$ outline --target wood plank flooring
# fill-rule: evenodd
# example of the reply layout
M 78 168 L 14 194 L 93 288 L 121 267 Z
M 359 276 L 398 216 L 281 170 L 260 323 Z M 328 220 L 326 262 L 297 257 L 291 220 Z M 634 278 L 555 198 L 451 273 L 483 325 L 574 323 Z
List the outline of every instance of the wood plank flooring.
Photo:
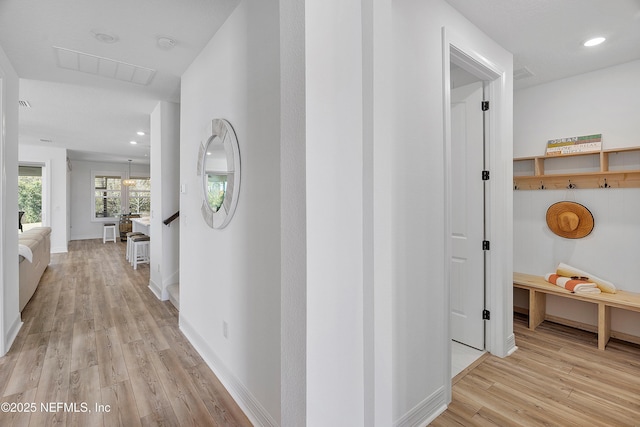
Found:
M 597 350 L 597 338 L 595 334 L 544 321 L 535 331 L 528 331 L 525 316 L 518 315 L 514 322 L 517 350 L 512 356 L 502 359 L 491 355 L 457 382 L 452 388 L 452 402 L 447 410 L 432 422 L 432 426 L 601 426 L 605 427 L 640 426 L 640 346 L 615 340 L 611 340 L 605 351 Z
M 170 303 L 158 301 L 148 288 L 149 272 L 147 264 L 134 271 L 124 259 L 124 243 L 102 244 L 101 240 L 71 241 L 68 254 L 54 254 L 35 295 L 22 313 L 24 324 L 10 351 L 0 361 L 1 402 L 25 409 L 26 404 L 36 404 L 31 412 L 0 412 L 0 426 L 232 426 L 251 426 L 249 421 L 178 328 L 178 313 Z M 596 335 L 544 321 L 533 333 L 527 329 L 526 317 L 517 316 L 514 325 L 518 351 L 504 360 L 490 355 L 454 384 L 452 402 L 447 411 L 433 421 L 432 426 L 640 426 L 640 346 L 612 340 L 605 351 L 598 351 Z M 96 405 L 102 405 L 103 412 L 96 410 Z
M 148 289 L 149 265 L 143 265 L 134 271 L 124 259 L 125 243 L 104 243 L 98 240 L 71 241 L 68 254 L 54 254 L 34 296 L 22 312 L 23 326 L 9 353 L 0 359 L 0 387 L 2 391 L 0 402 L 10 404 L 17 412 L 0 411 L 0 426 L 160 426 L 251 426 L 250 422 L 178 328 L 178 313 L 170 302 L 160 302 Z

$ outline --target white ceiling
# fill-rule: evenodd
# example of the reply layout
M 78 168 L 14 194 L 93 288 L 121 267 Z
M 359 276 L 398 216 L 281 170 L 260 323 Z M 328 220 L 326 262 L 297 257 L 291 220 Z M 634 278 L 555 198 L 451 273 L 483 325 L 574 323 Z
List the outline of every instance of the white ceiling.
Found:
M 107 1 L 71 0 L 0 0 L 0 43 L 21 79 L 20 99 L 30 102 L 31 108 L 20 107 L 20 143 L 66 147 L 72 159 L 149 162 L 149 115 L 159 100 L 179 101 L 179 78 L 241 0 L 111 0 Z M 516 90 L 522 88 L 634 60 L 640 59 L 640 0 L 446 0 L 455 8 L 501 45 L 514 54 L 514 69 L 527 67 L 535 76 L 515 81 Z M 54 46 L 156 70 L 150 85 L 142 85 L 58 67 Z M 609 39 L 601 46 L 589 49 L 583 47 L 582 42 L 594 35 L 603 35 Z M 94 36 L 97 31 L 117 36 L 118 42 L 109 44 L 98 41 Z M 157 45 L 157 37 L 168 37 L 176 41 L 174 49 L 164 50 Z M 143 137 L 136 136 L 138 129 L 148 133 Z M 129 140 L 139 140 L 139 145 L 130 145 Z
M 514 81 L 514 89 L 519 89 L 640 59 L 640 0 L 445 0 L 452 6 L 494 40 L 514 55 L 514 73 L 525 66 L 534 76 Z M 585 41 L 596 36 L 604 36 L 608 40 L 600 46 L 589 48 L 582 46 Z
M 240 0 L 119 0 L 99 1 L 77 0 L 1 0 L 0 5 L 0 43 L 20 78 L 20 99 L 30 103 L 31 108 L 20 107 L 20 143 L 37 144 L 69 148 L 69 158 L 76 159 L 125 161 L 132 158 L 135 163 L 149 163 L 149 115 L 160 100 L 179 102 L 180 77 L 237 5 Z M 150 83 L 143 85 L 59 67 L 55 47 L 67 49 L 156 70 Z M 94 33 L 109 33 L 119 39 L 114 43 L 104 43 L 94 38 Z M 167 50 L 158 46 L 157 37 L 167 37 L 175 41 L 175 48 Z M 147 133 L 143 138 L 136 134 L 139 129 Z M 139 145 L 130 145 L 131 140 L 139 141 Z

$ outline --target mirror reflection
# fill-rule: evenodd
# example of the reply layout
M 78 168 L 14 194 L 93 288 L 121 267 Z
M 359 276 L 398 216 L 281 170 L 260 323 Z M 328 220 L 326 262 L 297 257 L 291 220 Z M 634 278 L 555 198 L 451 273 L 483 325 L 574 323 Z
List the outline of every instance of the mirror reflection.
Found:
M 227 189 L 227 177 L 229 170 L 224 142 L 220 137 L 216 136 L 209 141 L 206 151 L 204 176 L 206 189 L 205 190 L 207 201 L 213 212 L 218 212 L 224 202 L 225 196 Z
M 201 211 L 205 221 L 211 228 L 224 228 L 229 222 L 234 213 L 237 202 L 240 180 L 240 156 L 238 143 L 233 129 L 227 121 L 222 119 L 214 119 L 211 124 L 211 132 L 200 146 L 198 175 L 202 175 L 203 201 Z
M 226 191 L 227 178 L 226 175 L 217 175 L 211 174 L 207 176 L 207 193 L 209 206 L 211 207 L 214 212 L 217 212 L 223 204 Z

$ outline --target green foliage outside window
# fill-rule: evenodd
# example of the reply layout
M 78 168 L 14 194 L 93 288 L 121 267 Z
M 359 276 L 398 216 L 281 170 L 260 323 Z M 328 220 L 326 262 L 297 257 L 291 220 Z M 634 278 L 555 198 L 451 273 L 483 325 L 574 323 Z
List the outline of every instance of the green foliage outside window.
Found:
M 19 176 L 18 183 L 18 206 L 20 211 L 26 212 L 22 218 L 22 224 L 38 223 L 42 222 L 42 178 L 39 176 Z
M 227 182 L 227 175 L 207 175 L 207 190 L 208 202 L 213 211 L 216 212 L 219 210 L 223 203 L 226 190 Z

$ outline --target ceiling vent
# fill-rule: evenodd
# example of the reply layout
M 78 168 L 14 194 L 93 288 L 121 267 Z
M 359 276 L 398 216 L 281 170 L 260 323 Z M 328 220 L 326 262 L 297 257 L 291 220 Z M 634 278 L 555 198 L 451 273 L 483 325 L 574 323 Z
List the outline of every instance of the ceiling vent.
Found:
M 59 47 L 53 47 L 56 52 L 58 67 L 73 70 L 141 85 L 148 85 L 154 77 L 156 70 L 94 55 Z
M 514 80 L 518 80 L 533 77 L 534 75 L 527 67 L 523 67 L 516 70 L 514 70 L 513 76 Z
M 25 108 L 31 108 L 31 104 L 27 101 L 23 100 L 19 100 L 19 106 Z

